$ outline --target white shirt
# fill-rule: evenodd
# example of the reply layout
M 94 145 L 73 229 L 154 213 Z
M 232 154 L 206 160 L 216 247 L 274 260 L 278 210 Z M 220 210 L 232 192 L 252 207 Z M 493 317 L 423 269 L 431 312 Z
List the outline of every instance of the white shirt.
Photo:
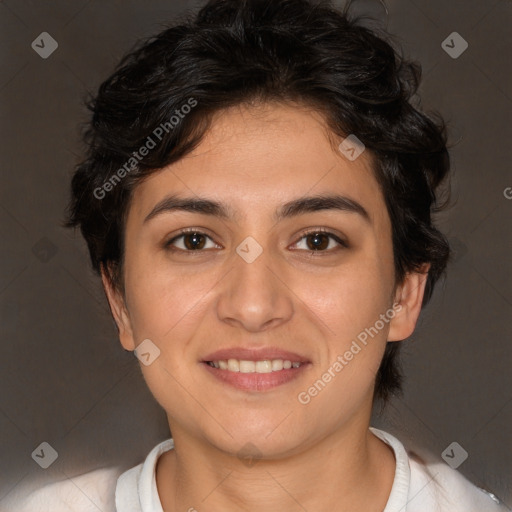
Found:
M 174 447 L 174 439 L 170 438 L 156 445 L 147 456 L 144 462 L 120 474 L 119 468 L 97 470 L 75 478 L 56 483 L 38 490 L 23 498 L 15 494 L 16 501 L 0 502 L 1 512 L 99 512 L 163 512 L 156 484 L 155 468 L 159 456 Z M 370 427 L 371 431 L 393 449 L 396 461 L 395 477 L 387 504 L 383 512 L 503 512 L 507 510 L 493 495 L 473 485 L 460 473 L 441 461 L 422 462 L 414 452 L 406 450 L 401 442 L 389 433 Z

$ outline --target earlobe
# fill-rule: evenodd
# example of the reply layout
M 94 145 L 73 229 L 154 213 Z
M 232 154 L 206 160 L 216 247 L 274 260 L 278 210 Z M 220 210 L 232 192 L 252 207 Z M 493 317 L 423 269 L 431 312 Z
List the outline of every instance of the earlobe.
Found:
M 390 327 L 388 335 L 388 341 L 401 341 L 411 336 L 414 331 L 420 313 L 430 266 L 430 264 L 424 264 L 421 271 L 408 273 L 405 278 L 403 283 L 397 287 L 395 298 L 395 315 L 390 322 Z
M 119 338 L 122 345 L 126 350 L 133 351 L 135 346 L 131 324 L 128 311 L 126 307 L 125 301 L 120 291 L 115 288 L 107 275 L 103 263 L 101 266 L 101 276 L 104 290 L 110 307 L 111 313 L 117 326 L 119 333 Z

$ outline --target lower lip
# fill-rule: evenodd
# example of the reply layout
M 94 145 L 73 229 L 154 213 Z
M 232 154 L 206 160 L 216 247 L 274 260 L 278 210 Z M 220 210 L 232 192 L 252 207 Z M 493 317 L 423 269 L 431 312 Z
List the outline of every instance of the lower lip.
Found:
M 219 380 L 236 388 L 247 391 L 265 391 L 287 383 L 299 377 L 310 363 L 303 363 L 300 367 L 296 368 L 285 369 L 278 371 L 267 373 L 248 373 L 234 372 L 226 370 L 222 370 L 212 367 L 207 363 L 201 363 L 209 373 Z

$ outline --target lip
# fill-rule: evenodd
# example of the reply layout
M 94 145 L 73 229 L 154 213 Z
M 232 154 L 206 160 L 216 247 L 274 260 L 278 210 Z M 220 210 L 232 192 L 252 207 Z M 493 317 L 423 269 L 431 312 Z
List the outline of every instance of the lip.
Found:
M 277 359 L 289 360 L 293 362 L 309 363 L 310 361 L 305 357 L 299 354 L 292 352 L 283 350 L 276 347 L 266 347 L 258 349 L 252 349 L 240 347 L 221 349 L 209 354 L 201 360 L 205 363 L 211 361 L 215 361 L 233 359 L 252 361 L 268 360 Z

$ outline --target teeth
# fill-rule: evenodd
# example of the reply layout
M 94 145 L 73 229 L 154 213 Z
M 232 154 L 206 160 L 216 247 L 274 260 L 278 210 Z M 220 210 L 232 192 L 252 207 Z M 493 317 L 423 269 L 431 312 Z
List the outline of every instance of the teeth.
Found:
M 240 372 L 243 373 L 254 373 L 255 371 L 256 366 L 255 362 L 251 361 L 247 361 L 241 360 L 239 363 Z
M 283 360 L 278 359 L 276 360 L 272 360 L 271 367 L 272 365 L 272 371 L 279 371 L 283 369 Z
M 272 361 L 270 360 L 264 360 L 262 361 L 257 361 L 255 364 L 255 371 L 258 373 L 268 373 L 272 372 Z
M 229 372 L 230 371 L 235 372 L 239 372 L 240 370 L 240 364 L 238 360 L 234 359 L 229 359 L 227 362 Z
M 208 364 L 213 367 L 217 368 L 221 370 L 226 370 L 234 372 L 247 373 L 270 373 L 274 371 L 280 371 L 284 369 L 299 368 L 302 363 L 279 359 L 269 360 L 254 361 L 231 359 L 226 360 L 212 361 L 208 362 Z

